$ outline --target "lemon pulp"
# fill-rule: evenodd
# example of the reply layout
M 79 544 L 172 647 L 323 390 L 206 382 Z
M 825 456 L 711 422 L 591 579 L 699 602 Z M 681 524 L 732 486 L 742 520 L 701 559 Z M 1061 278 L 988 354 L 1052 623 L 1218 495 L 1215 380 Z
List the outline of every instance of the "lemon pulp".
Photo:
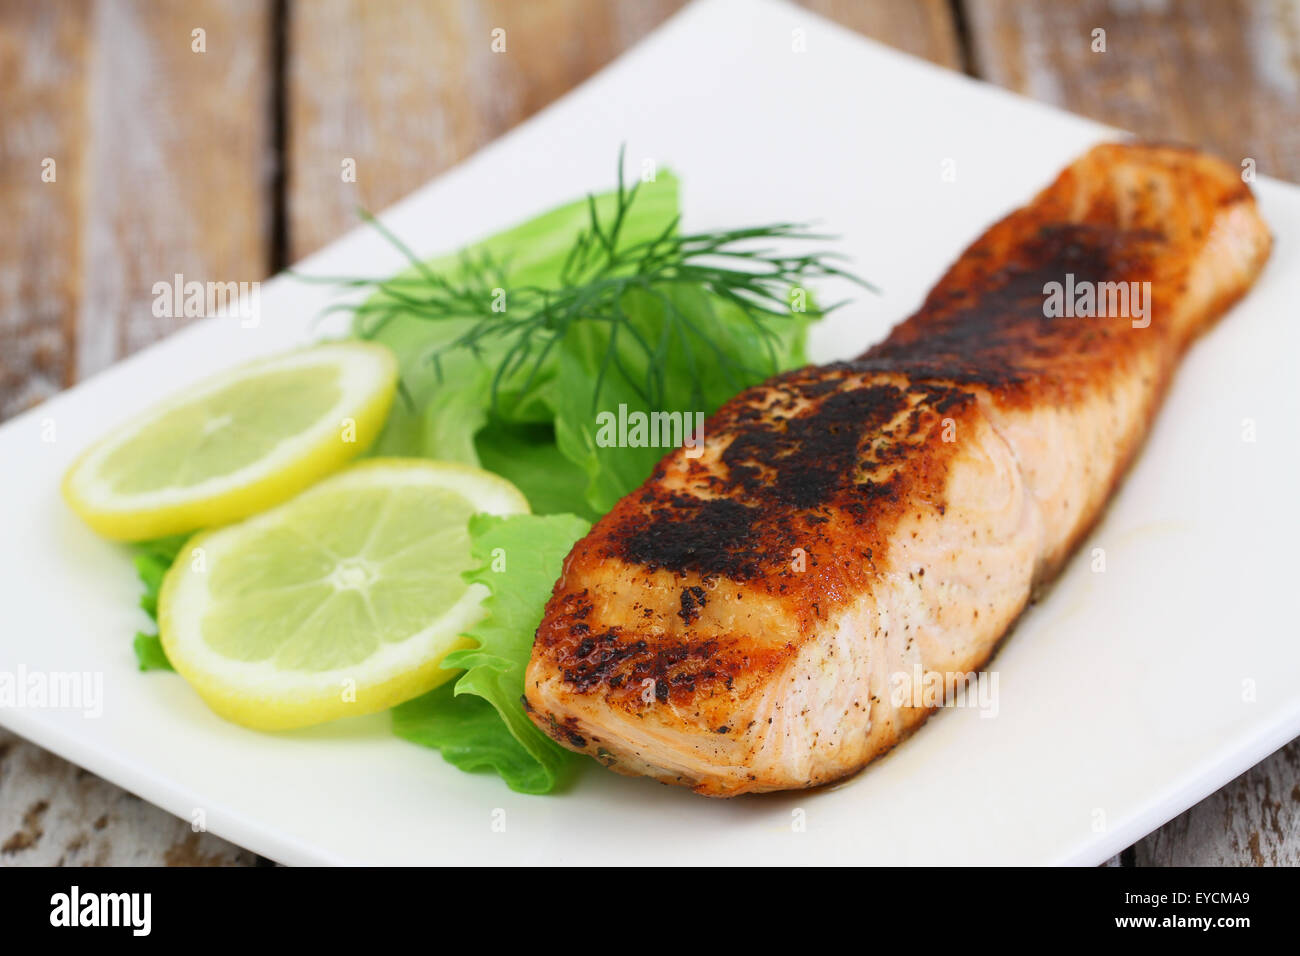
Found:
M 66 474 L 62 488 L 69 504 L 93 529 L 110 538 L 142 540 L 230 522 L 278 504 L 366 450 L 378 435 L 391 406 L 397 382 L 397 363 L 386 347 L 352 341 L 319 346 L 255 362 L 214 377 L 164 401 L 119 428 L 87 451 Z
M 528 511 L 522 494 L 502 478 L 468 466 L 419 460 L 377 459 L 350 467 L 275 509 L 232 526 L 197 536 L 186 545 L 165 579 L 158 606 L 162 643 L 173 664 L 215 711 L 239 723 L 263 729 L 290 728 L 383 709 L 425 692 L 452 675 L 439 665 L 444 655 L 465 644 L 461 635 L 480 618 L 484 588 L 467 586 L 461 574 L 471 566 L 468 520 L 476 512 L 510 514 Z

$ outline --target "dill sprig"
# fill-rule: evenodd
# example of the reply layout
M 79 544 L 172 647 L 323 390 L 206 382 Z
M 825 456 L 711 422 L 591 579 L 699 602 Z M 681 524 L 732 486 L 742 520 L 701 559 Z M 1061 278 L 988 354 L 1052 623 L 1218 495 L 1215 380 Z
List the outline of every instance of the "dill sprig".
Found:
M 622 243 L 622 230 L 642 184 L 625 185 L 621 150 L 613 215 L 601 216 L 594 196 L 587 196 L 589 221 L 568 252 L 556 287 L 509 284 L 508 264 L 483 251 L 464 251 L 454 272 L 435 272 L 379 221 L 364 211 L 361 215 L 404 255 L 413 267 L 399 276 L 383 279 L 326 279 L 341 286 L 370 287 L 377 293 L 360 305 L 336 306 L 354 312 L 360 336 L 372 337 L 397 315 L 429 320 L 474 319 L 469 329 L 430 354 L 440 377 L 442 356 L 462 348 L 482 357 L 491 343 L 501 347 L 490 391 L 494 411 L 506 384 L 518 384 L 518 395 L 526 394 L 547 368 L 547 360 L 576 324 L 586 322 L 607 324 L 609 336 L 592 397 L 596 408 L 605 379 L 612 371 L 620 374 L 650 408 L 663 408 L 665 359 L 674 342 L 679 343 L 698 398 L 700 362 L 709 357 L 737 392 L 748 382 L 778 371 L 776 322 L 790 318 L 794 290 L 805 289 L 806 313 L 819 318 L 845 303 L 817 307 L 805 287 L 816 280 L 837 276 L 875 292 L 870 284 L 835 264 L 843 257 L 823 250 L 792 254 L 776 251 L 770 243 L 793 244 L 834 239 L 795 222 L 679 235 L 677 216 L 653 239 Z M 765 370 L 745 367 L 710 337 L 710 331 L 679 306 L 670 290 L 691 285 L 737 308 L 764 344 L 770 367 Z M 648 339 L 626 310 L 629 295 L 640 291 L 662 304 L 664 321 L 656 340 Z M 618 347 L 626 339 L 645 357 L 641 375 L 626 367 Z

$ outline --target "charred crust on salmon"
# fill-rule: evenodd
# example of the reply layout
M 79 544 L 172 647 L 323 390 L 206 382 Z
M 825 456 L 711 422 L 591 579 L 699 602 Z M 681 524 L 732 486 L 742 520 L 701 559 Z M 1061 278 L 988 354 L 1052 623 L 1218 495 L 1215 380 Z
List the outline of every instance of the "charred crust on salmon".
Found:
M 707 420 L 700 457 L 669 453 L 639 490 L 620 501 L 571 551 L 538 629 L 526 681 L 529 716 L 563 746 L 589 753 L 618 773 L 646 775 L 712 796 L 816 786 L 848 776 L 910 735 L 934 709 L 893 699 L 890 675 L 908 671 L 969 671 L 982 667 L 1045 581 L 1050 580 L 1097 517 L 1135 455 L 1185 347 L 1249 287 L 1268 255 L 1271 238 L 1235 168 L 1190 150 L 1108 143 L 1083 155 L 1030 203 L 991 226 L 950 267 L 914 314 L 857 359 L 790 371 L 737 395 Z M 1079 283 L 1147 283 L 1149 323 L 1139 327 L 1126 316 L 1066 317 L 1044 309 L 1045 286 L 1068 275 Z

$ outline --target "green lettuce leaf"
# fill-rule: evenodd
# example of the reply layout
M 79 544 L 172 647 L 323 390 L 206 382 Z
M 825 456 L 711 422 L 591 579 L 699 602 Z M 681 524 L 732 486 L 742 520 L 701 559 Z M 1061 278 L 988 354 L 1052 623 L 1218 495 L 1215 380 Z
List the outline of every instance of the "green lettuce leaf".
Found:
M 158 598 L 163 579 L 189 536 L 178 535 L 142 543 L 135 546 L 134 564 L 144 589 L 139 604 L 156 624 Z M 167 658 L 158 635 L 141 631 L 136 633 L 133 643 L 133 647 L 140 671 L 159 670 L 174 670 Z
M 158 634 L 151 634 L 144 632 L 137 632 L 133 642 L 133 647 L 137 660 L 139 671 L 158 670 L 175 671 L 167 657 Z
M 611 344 L 612 323 L 576 322 L 531 383 L 505 378 L 497 408 L 490 410 L 493 375 L 505 357 L 505 346 L 489 340 L 477 354 L 462 349 L 444 354 L 436 366 L 431 356 L 469 329 L 474 319 L 427 319 L 411 314 L 388 292 L 375 293 L 363 308 L 384 310 L 389 318 L 371 337 L 391 347 L 401 360 L 405 400 L 399 401 L 373 453 L 383 455 L 417 455 L 480 465 L 509 479 L 522 490 L 537 514 L 574 513 L 593 520 L 638 486 L 670 449 L 659 443 L 639 447 L 602 443 L 598 415 L 607 414 L 667 412 L 682 417 L 678 435 L 698 411 L 707 416 L 736 393 L 781 371 L 807 362 L 802 348 L 816 309 L 764 321 L 761 328 L 735 304 L 696 286 L 679 284 L 627 295 L 621 304 L 632 328 Z M 484 256 L 504 265 L 505 286 L 557 287 L 570 248 L 591 221 L 587 199 L 560 207 L 450 256 L 428 262 L 425 268 L 455 281 Z M 660 237 L 678 218 L 678 182 L 671 173 L 661 172 L 653 183 L 642 183 L 619 232 L 621 246 Z M 652 373 L 673 408 L 649 408 L 640 387 Z M 613 192 L 591 199 L 600 215 L 608 218 L 617 201 Z M 418 297 L 419 273 L 409 268 L 402 294 Z M 358 330 L 377 313 L 371 310 L 358 317 Z M 633 336 L 656 347 L 650 357 Z
M 494 706 L 485 699 L 471 694 L 456 695 L 454 684 L 449 682 L 422 696 L 395 707 L 392 711 L 392 728 L 395 735 L 416 744 L 438 750 L 447 762 L 465 772 L 487 771 L 496 773 L 516 792 L 542 794 L 552 790 L 557 780 L 548 766 L 537 759 L 518 742 Z
M 425 457 L 477 465 L 508 478 L 524 492 L 536 514 L 508 517 L 475 516 L 470 525 L 472 552 L 479 566 L 465 578 L 488 589 L 485 618 L 466 634 L 476 645 L 447 656 L 446 666 L 465 670 L 457 679 L 392 710 L 393 733 L 416 744 L 438 749 L 446 761 L 466 771 L 492 771 L 519 793 L 548 793 L 562 785 L 576 764 L 571 755 L 535 727 L 523 709 L 524 674 L 537 628 L 566 554 L 597 518 L 640 484 L 669 450 L 662 441 L 641 445 L 607 441 L 601 424 L 611 416 L 667 412 L 679 415 L 679 436 L 692 430 L 697 412 L 707 416 L 737 392 L 778 372 L 807 362 L 802 348 L 816 309 L 764 322 L 762 329 L 733 303 L 701 287 L 679 284 L 630 292 L 618 304 L 628 320 L 623 338 L 612 342 L 612 322 L 577 322 L 549 353 L 539 374 L 530 377 L 516 371 L 498 383 L 498 405 L 492 406 L 494 376 L 506 356 L 507 345 L 487 340 L 477 352 L 462 349 L 432 358 L 474 325 L 474 317 L 420 318 L 390 293 L 380 291 L 364 304 L 354 330 L 391 348 L 401 364 L 401 393 L 370 455 Z M 569 203 L 447 257 L 428 262 L 425 268 L 454 280 L 486 260 L 501 265 L 504 288 L 556 288 L 574 243 L 589 226 L 592 205 L 607 222 L 617 204 L 615 193 Z M 619 230 L 619 244 L 634 244 L 661 236 L 678 218 L 678 182 L 662 170 L 653 183 L 643 183 Z M 156 621 L 158 588 L 187 539 L 180 537 L 139 546 L 135 564 L 145 589 L 140 604 Z M 133 644 L 141 670 L 171 669 L 157 634 L 138 633 Z M 668 408 L 649 408 L 640 385 L 653 375 Z M 419 271 L 409 269 L 401 293 L 418 296 Z M 649 357 L 632 336 L 656 346 Z
M 644 351 L 626 335 L 612 343 L 616 360 L 608 363 L 611 329 L 607 323 L 583 323 L 570 332 L 559 349 L 559 378 L 575 385 L 555 392 L 555 432 L 558 448 L 584 474 L 583 504 L 597 515 L 604 514 L 648 477 L 659 460 L 695 431 L 695 425 L 743 389 L 807 361 L 803 348 L 811 314 L 796 313 L 758 328 L 739 307 L 693 286 L 674 286 L 652 294 L 629 294 L 622 303 L 630 324 L 645 341 L 656 344 L 658 358 L 654 363 L 662 394 L 679 400 L 673 408 L 651 407 L 636 386 L 645 381 L 651 363 Z M 649 444 L 629 445 L 609 423 L 661 414 Z M 593 387 L 606 363 L 613 370 L 601 380 L 600 394 Z M 678 318 L 671 320 L 666 314 L 670 303 Z
M 589 480 L 582 468 L 563 453 L 557 443 L 555 426 L 549 425 L 515 425 L 495 419 L 475 438 L 475 446 L 481 467 L 505 477 L 523 492 L 536 514 L 574 513 L 593 521 L 601 515 L 586 504 L 586 490 Z
M 450 318 L 431 320 L 403 313 L 402 305 L 381 290 L 363 305 L 364 310 L 386 307 L 392 316 L 368 337 L 389 346 L 399 358 L 405 399 L 400 398 L 371 454 L 428 457 L 479 465 L 477 439 L 486 429 L 499 432 L 486 440 L 492 448 L 509 450 L 518 439 L 520 453 L 529 458 L 537 443 L 510 428 L 516 425 L 552 425 L 558 357 L 553 357 L 523 395 L 521 381 L 504 383 L 499 410 L 506 417 L 488 421 L 492 377 L 504 357 L 505 346 L 488 342 L 478 355 L 464 350 L 446 354 L 435 364 L 433 354 L 465 332 L 475 320 Z M 589 223 L 591 206 L 586 198 L 563 205 L 451 255 L 426 262 L 426 269 L 454 280 L 464 276 L 467 262 L 483 261 L 484 256 L 503 265 L 506 287 L 558 288 L 563 267 L 574 243 Z M 643 183 L 620 231 L 620 245 L 630 245 L 657 237 L 678 214 L 678 181 L 670 171 L 660 170 L 652 183 Z M 616 206 L 616 194 L 610 191 L 590 199 L 600 216 L 611 217 Z M 366 319 L 359 315 L 356 326 L 359 332 Z M 416 275 L 414 268 L 404 271 L 404 278 Z M 572 502 L 556 511 L 575 510 Z
M 393 709 L 393 730 L 399 737 L 440 750 L 447 761 L 464 770 L 492 769 L 514 790 L 526 793 L 549 793 L 563 781 L 573 755 L 556 744 L 533 725 L 523 709 L 524 673 L 544 608 L 569 550 L 590 528 L 588 521 L 572 515 L 520 515 L 507 517 L 475 515 L 470 524 L 472 553 L 480 566 L 464 575 L 468 582 L 485 586 L 490 592 L 485 601 L 486 617 L 466 634 L 478 645 L 449 654 L 444 663 L 446 667 L 466 669 L 449 692 L 446 685 Z

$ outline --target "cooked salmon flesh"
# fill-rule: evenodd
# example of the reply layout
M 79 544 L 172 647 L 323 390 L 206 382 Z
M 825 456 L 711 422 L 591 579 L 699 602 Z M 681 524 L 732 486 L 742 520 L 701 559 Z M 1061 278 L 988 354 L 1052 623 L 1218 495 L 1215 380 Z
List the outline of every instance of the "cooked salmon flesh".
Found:
M 1189 149 L 1107 143 L 1080 157 L 1030 203 L 994 225 L 960 256 L 914 314 L 858 359 L 784 373 L 735 397 L 705 423 L 702 455 L 674 451 L 571 550 L 539 627 L 526 676 L 526 703 L 536 724 L 567 748 L 590 754 L 618 773 L 647 776 L 715 797 L 814 786 L 852 774 L 914 731 L 942 701 L 902 692 L 899 675 L 921 676 L 951 696 L 963 674 L 980 671 L 1038 588 L 1054 576 L 1100 513 L 1138 450 L 1185 348 L 1249 288 L 1270 253 L 1271 237 L 1237 169 Z

